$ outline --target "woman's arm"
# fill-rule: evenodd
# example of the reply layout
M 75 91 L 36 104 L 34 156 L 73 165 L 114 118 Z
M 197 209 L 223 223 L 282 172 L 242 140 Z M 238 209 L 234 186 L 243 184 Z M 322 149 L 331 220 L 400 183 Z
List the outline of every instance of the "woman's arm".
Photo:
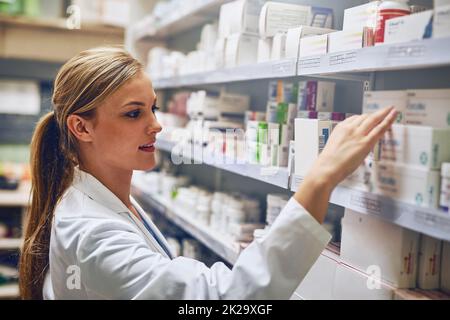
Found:
M 299 187 L 294 197 L 319 223 L 323 223 L 326 213 L 331 193 L 336 186 L 359 166 L 374 147 L 377 142 L 390 127 L 395 120 L 397 113 L 393 107 L 380 110 L 374 114 L 368 115 L 353 116 L 337 125 L 330 137 L 323 151 Z

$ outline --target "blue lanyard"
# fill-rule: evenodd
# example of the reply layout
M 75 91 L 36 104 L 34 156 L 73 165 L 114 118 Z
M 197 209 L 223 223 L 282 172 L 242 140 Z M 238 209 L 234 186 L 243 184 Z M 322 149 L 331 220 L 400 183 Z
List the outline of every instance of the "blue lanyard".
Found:
M 156 235 L 154 231 L 149 225 L 139 212 L 136 209 L 136 211 L 139 215 L 144 225 L 149 232 L 158 243 L 161 247 L 166 253 L 171 260 L 173 258 L 171 253 L 169 249 L 167 247 L 164 242 L 162 242 L 160 238 Z

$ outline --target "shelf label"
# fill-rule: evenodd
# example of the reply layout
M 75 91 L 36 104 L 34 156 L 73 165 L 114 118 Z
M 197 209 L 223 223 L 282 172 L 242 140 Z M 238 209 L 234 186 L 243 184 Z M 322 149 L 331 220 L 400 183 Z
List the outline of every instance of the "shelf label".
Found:
M 313 58 L 303 59 L 299 61 L 299 68 L 302 69 L 308 69 L 319 68 L 321 65 L 321 57 L 317 57 Z
M 331 54 L 329 58 L 329 64 L 330 66 L 343 65 L 355 62 L 357 57 L 357 51 L 347 51 L 349 52 L 344 52 L 335 54 Z
M 449 235 L 450 231 L 450 218 L 441 217 L 437 215 L 428 212 L 420 211 L 416 211 L 414 217 L 415 217 L 415 221 L 423 225 L 424 225 L 442 230 Z
M 290 75 L 294 76 L 295 71 L 294 73 L 295 65 L 294 67 L 295 61 L 293 60 L 289 60 L 287 61 L 277 62 L 272 64 L 271 68 L 271 72 L 276 75 L 279 76 L 286 76 Z
M 364 213 L 365 212 L 368 212 L 373 214 L 380 215 L 381 213 L 381 203 L 379 199 L 372 199 L 367 193 L 367 195 L 359 193 L 353 192 L 352 191 L 349 201 L 349 205 L 355 208 L 355 210 L 362 209 Z
M 422 58 L 425 56 L 427 49 L 426 51 L 426 46 L 417 44 L 419 45 L 406 45 L 394 46 L 390 48 L 389 49 L 387 59 L 391 59 L 393 60 L 409 58 L 412 59 Z

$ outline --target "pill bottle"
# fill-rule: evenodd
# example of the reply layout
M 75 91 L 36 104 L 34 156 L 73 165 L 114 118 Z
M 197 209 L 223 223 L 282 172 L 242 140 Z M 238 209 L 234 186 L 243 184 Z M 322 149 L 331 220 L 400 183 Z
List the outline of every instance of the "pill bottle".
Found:
M 450 163 L 443 163 L 441 169 L 441 186 L 440 201 L 440 205 L 444 210 L 448 212 L 449 211 L 450 203 Z
M 389 1 L 384 1 L 379 5 L 377 15 L 377 23 L 375 33 L 375 44 L 380 44 L 384 42 L 385 26 L 386 21 L 393 18 L 404 16 L 410 14 L 410 8 L 408 4 L 408 0 L 401 0 L 391 1 L 387 0 Z

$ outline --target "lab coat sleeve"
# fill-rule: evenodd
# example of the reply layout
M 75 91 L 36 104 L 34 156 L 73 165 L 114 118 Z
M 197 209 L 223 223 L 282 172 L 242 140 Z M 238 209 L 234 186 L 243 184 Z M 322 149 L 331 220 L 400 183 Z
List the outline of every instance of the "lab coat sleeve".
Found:
M 81 271 L 81 278 L 85 286 L 99 296 L 115 299 L 288 299 L 293 293 L 330 240 L 331 235 L 292 197 L 269 231 L 262 239 L 252 242 L 240 255 L 232 269 L 220 262 L 216 263 L 210 268 L 198 261 L 182 257 L 171 260 L 150 249 L 144 240 L 124 223 L 112 222 L 117 225 L 100 224 L 86 233 L 77 253 Z

